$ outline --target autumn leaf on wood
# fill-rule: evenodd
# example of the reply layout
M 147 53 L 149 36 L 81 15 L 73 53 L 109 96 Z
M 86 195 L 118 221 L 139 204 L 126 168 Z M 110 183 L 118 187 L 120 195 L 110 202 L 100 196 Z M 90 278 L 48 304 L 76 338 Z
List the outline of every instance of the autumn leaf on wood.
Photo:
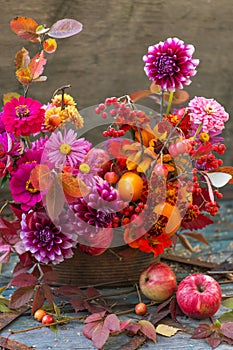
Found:
M 156 330 L 153 324 L 150 322 L 146 320 L 141 320 L 138 322 L 141 327 L 140 330 L 146 337 L 154 342 L 156 342 Z
M 34 293 L 34 286 L 29 286 L 31 287 L 22 287 L 17 289 L 12 295 L 10 301 L 9 307 L 12 309 L 17 309 L 27 304 L 31 299 Z
M 33 18 L 25 17 L 19 17 L 21 16 L 14 18 L 10 23 L 11 29 L 20 37 L 26 40 L 34 42 L 40 42 L 40 37 L 36 32 L 36 30 L 38 26 L 37 22 L 32 19 Z
M 33 274 L 26 273 L 22 273 L 12 278 L 9 285 L 11 286 L 24 287 L 31 286 L 35 286 L 37 283 L 37 278 L 32 275 Z

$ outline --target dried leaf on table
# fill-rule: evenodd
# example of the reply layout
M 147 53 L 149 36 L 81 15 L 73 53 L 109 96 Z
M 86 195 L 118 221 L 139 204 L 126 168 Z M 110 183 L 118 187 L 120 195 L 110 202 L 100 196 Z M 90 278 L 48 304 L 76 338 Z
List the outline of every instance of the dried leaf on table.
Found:
M 170 337 L 176 334 L 178 331 L 182 331 L 182 329 L 173 327 L 174 326 L 170 326 L 165 324 L 159 324 L 156 328 L 156 333 L 167 337 Z

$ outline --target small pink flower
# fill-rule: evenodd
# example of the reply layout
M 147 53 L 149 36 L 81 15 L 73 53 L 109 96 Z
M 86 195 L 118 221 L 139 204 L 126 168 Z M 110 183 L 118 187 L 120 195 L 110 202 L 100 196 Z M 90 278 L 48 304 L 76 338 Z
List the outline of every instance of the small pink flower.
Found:
M 3 113 L 1 117 L 3 123 L 7 132 L 10 133 L 14 133 L 19 136 L 29 136 L 30 134 L 39 132 L 44 121 L 44 111 L 41 109 L 42 105 L 40 102 L 31 98 L 25 98 L 23 95 L 18 98 L 14 98 L 5 104 L 3 108 Z
M 85 156 L 91 147 L 91 143 L 87 141 L 83 138 L 77 139 L 77 133 L 70 129 L 67 133 L 65 129 L 63 135 L 61 131 L 54 132 L 45 144 L 46 155 L 49 161 L 55 165 L 56 167 L 68 165 L 73 167 L 83 162 Z
M 188 105 L 188 110 L 190 115 L 190 119 L 192 124 L 192 129 L 195 131 L 201 123 L 202 125 L 201 131 L 209 134 L 217 133 L 218 134 L 225 128 L 224 124 L 229 118 L 229 114 L 225 110 L 218 102 L 213 99 L 209 99 L 202 97 L 196 97 L 190 101 Z

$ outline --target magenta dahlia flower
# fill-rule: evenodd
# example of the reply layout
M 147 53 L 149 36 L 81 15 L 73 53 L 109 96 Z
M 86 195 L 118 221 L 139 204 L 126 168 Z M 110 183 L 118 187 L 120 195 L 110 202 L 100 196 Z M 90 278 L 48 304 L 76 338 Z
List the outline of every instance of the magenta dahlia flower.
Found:
M 98 182 L 97 178 L 95 186 L 89 188 L 90 190 L 87 196 L 83 197 L 77 198 L 77 200 L 69 205 L 75 216 L 75 229 L 79 236 L 87 236 L 94 237 L 100 230 L 104 228 L 108 228 L 112 226 L 113 219 L 116 214 L 121 208 L 121 203 L 118 197 L 118 193 L 116 189 L 109 185 L 107 181 L 103 181 L 102 179 Z
M 74 247 L 75 243 L 72 234 L 64 232 L 62 232 L 60 226 L 56 226 L 50 219 L 43 210 L 36 212 L 32 212 L 28 214 L 23 214 L 22 216 L 20 237 L 24 245 L 26 251 L 29 251 L 35 257 L 37 261 L 47 264 L 57 264 L 63 261 L 68 258 L 71 258 L 73 254 L 72 248 Z
M 92 146 L 90 142 L 89 142 L 83 138 L 77 139 L 77 133 L 70 129 L 67 133 L 65 129 L 63 135 L 61 131 L 54 132 L 46 143 L 45 145 L 45 149 L 48 160 L 53 163 L 56 167 L 68 165 L 73 167 L 78 165 L 83 162 L 85 156 Z
M 6 131 L 10 133 L 14 133 L 19 136 L 29 136 L 30 134 L 39 132 L 44 121 L 44 111 L 41 109 L 42 105 L 40 102 L 31 98 L 25 98 L 23 95 L 18 98 L 14 98 L 5 104 L 3 108 L 2 121 L 5 127 Z
M 190 115 L 190 119 L 192 124 L 192 128 L 195 132 L 200 125 L 202 125 L 201 131 L 210 134 L 219 134 L 225 128 L 224 124 L 229 118 L 229 114 L 225 110 L 218 102 L 213 99 L 209 99 L 202 97 L 196 97 L 190 101 L 188 105 L 188 110 Z
M 193 45 L 187 45 L 181 40 L 177 38 L 169 38 L 164 42 L 160 42 L 156 45 L 148 47 L 148 54 L 143 56 L 143 60 L 145 63 L 144 69 L 149 79 L 153 81 L 157 84 L 161 86 L 162 90 L 169 91 L 175 91 L 175 89 L 182 89 L 184 85 L 189 85 L 191 82 L 190 78 L 196 74 L 196 68 L 199 63 L 199 59 L 191 59 L 195 49 Z
M 17 202 L 21 203 L 21 209 L 25 211 L 27 211 L 32 208 L 35 204 L 41 201 L 41 192 L 34 188 L 30 181 L 30 177 L 31 171 L 36 165 L 39 165 L 35 162 L 31 162 L 33 163 L 28 163 L 20 164 L 18 168 L 13 174 L 10 181 L 10 187 L 12 198 Z

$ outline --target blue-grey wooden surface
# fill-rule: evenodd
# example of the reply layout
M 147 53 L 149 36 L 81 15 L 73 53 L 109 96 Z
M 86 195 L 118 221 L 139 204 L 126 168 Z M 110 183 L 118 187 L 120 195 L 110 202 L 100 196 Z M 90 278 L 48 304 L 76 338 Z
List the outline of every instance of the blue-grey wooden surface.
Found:
M 215 224 L 202 231 L 211 245 L 207 246 L 192 242 L 195 247 L 193 253 L 186 252 L 179 244 L 176 249 L 175 253 L 182 256 L 198 258 L 207 261 L 220 263 L 232 254 L 233 250 L 233 201 L 222 201 L 222 206 L 219 213 L 215 218 Z M 39 350 L 46 350 L 57 349 L 68 350 L 95 349 L 91 341 L 82 335 L 82 330 L 83 326 L 80 322 L 74 321 L 68 324 L 59 326 L 57 334 L 46 328 L 39 329 L 28 332 L 11 335 L 10 339 L 20 342 Z M 149 341 L 142 345 L 140 349 L 155 350 L 183 350 L 206 350 L 211 348 L 202 340 L 198 340 L 190 339 L 190 334 L 183 332 L 178 332 L 175 336 L 168 338 L 158 335 L 156 344 Z M 0 336 L 7 336 L 10 329 L 24 329 L 30 327 L 37 326 L 38 323 L 27 313 L 20 317 L 0 332 Z M 124 334 L 119 336 L 110 338 L 104 347 L 104 350 L 115 350 L 119 349 L 121 345 L 128 342 L 129 338 Z M 3 273 L 0 277 L 0 284 L 3 285 L 10 279 L 12 266 L 8 265 L 3 269 Z M 193 320 L 186 317 L 177 318 L 190 329 L 197 327 L 200 321 Z M 223 295 L 233 295 L 233 283 L 229 284 L 221 284 Z M 215 320 L 225 311 L 230 311 L 222 306 L 214 317 Z M 227 350 L 233 347 L 224 343 L 217 348 L 220 350 Z M 134 304 L 137 301 L 136 296 L 129 295 L 125 297 Z M 131 318 L 134 319 L 137 317 L 134 313 L 121 317 L 122 320 Z M 184 269 L 177 274 L 178 279 L 185 277 L 186 273 Z M 112 291 L 104 289 L 106 293 Z M 179 324 L 175 325 L 179 328 Z

